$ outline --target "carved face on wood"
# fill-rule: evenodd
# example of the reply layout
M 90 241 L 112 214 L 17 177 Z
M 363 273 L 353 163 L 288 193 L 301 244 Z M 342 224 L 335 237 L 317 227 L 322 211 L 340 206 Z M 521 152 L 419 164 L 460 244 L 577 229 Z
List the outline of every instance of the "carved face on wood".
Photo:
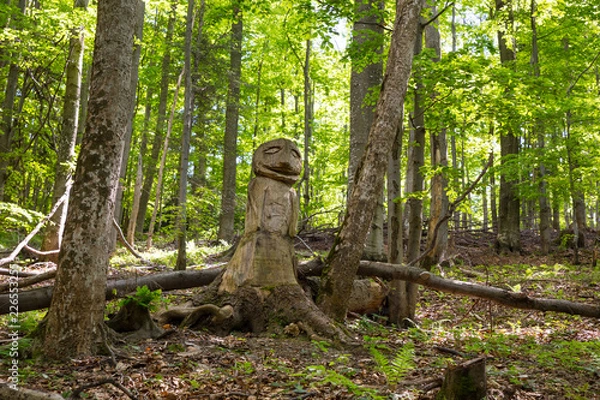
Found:
M 260 145 L 254 154 L 252 164 L 253 171 L 256 176 L 261 176 L 284 182 L 288 184 L 293 184 L 299 179 L 302 168 L 301 155 L 299 149 L 291 140 L 281 138 L 266 142 Z

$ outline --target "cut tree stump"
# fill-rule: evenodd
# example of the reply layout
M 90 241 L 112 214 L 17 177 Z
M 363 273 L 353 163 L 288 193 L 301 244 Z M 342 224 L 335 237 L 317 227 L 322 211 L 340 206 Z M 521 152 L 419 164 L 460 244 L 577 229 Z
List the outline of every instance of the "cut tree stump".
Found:
M 442 386 L 436 397 L 436 400 L 483 400 L 486 396 L 487 389 L 486 366 L 486 357 L 481 357 L 467 361 L 455 366 L 451 366 L 446 370 Z
M 107 326 L 117 332 L 124 334 L 126 339 L 134 340 L 138 340 L 151 338 L 154 339 L 162 335 L 164 331 L 161 327 L 157 326 L 150 314 L 149 309 L 133 301 L 123 305 L 117 314 L 107 322 Z

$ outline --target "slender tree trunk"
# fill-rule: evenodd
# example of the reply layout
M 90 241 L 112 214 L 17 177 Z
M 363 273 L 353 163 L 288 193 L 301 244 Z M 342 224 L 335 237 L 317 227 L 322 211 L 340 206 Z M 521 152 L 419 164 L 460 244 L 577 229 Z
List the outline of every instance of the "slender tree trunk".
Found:
M 78 161 L 59 260 L 53 297 L 47 316 L 45 335 L 41 349 L 45 356 L 52 359 L 66 359 L 94 354 L 103 341 L 105 290 L 109 258 L 110 240 L 121 157 L 129 114 L 130 86 L 134 28 L 131 23 L 135 15 L 138 0 L 105 0 L 98 3 L 98 12 L 89 106 L 89 115 Z
M 17 93 L 20 71 L 16 59 L 20 57 L 18 54 L 12 54 L 13 59 L 10 65 L 6 84 L 4 100 L 1 107 L 2 111 L 0 123 L 0 201 L 4 200 L 4 193 L 7 176 L 7 168 L 10 160 L 13 135 L 13 115 L 14 105 Z M 17 21 L 16 30 L 22 29 L 18 25 L 18 21 L 25 13 L 27 2 L 26 0 L 19 0 L 18 7 L 21 13 L 15 18 Z
M 380 87 L 383 75 L 383 64 L 380 57 L 365 66 L 361 59 L 367 54 L 372 60 L 373 42 L 378 40 L 384 32 L 381 23 L 381 15 L 384 6 L 383 2 L 376 0 L 355 0 L 355 20 L 353 30 L 353 53 L 356 54 L 351 73 L 350 118 L 350 153 L 348 171 L 348 196 L 351 192 L 357 170 L 365 150 L 369 131 L 374 119 L 376 100 L 373 95 Z M 383 244 L 383 222 L 384 218 L 383 191 L 378 199 L 375 212 L 367 239 L 365 249 L 365 255 L 367 259 L 379 260 L 384 257 Z M 376 51 L 380 55 L 383 50 L 380 46 Z
M 72 173 L 70 165 L 74 161 L 78 124 L 78 114 L 80 102 L 84 47 L 84 31 L 82 27 L 73 29 L 70 41 L 70 50 L 66 68 L 66 87 L 64 101 L 61 132 L 59 143 L 53 192 L 53 205 L 64 194 L 69 192 L 71 187 L 71 177 Z M 68 205 L 68 195 L 66 200 L 51 218 L 51 222 L 46 229 L 41 248 L 42 251 L 49 251 L 59 249 L 61 242 Z M 57 256 L 50 256 L 50 260 L 57 262 Z
M 193 146 L 195 150 L 195 155 L 193 163 L 193 175 L 191 185 L 191 191 L 195 194 L 199 194 L 199 188 L 204 188 L 207 184 L 206 178 L 207 168 L 207 146 L 205 142 L 206 138 L 204 129 L 198 129 Z M 197 19 L 196 43 L 192 52 L 193 70 L 197 72 L 192 74 L 192 83 L 193 87 L 200 87 L 201 84 L 198 73 L 200 66 L 203 61 L 203 56 L 205 51 L 203 44 L 205 40 L 203 36 L 204 18 L 206 7 L 205 0 L 200 0 Z M 202 97 L 200 92 L 196 92 L 194 96 L 196 103 L 197 126 L 202 126 L 205 122 L 204 112 L 210 105 L 210 95 L 206 94 Z
M 174 0 L 172 0 L 171 7 L 172 7 L 168 22 L 166 35 L 165 39 L 166 49 L 162 58 L 160 91 L 156 126 L 150 159 L 146 165 L 145 177 L 140 200 L 140 206 L 136 224 L 137 230 L 141 232 L 143 230 L 147 208 L 156 172 L 156 165 L 158 164 L 163 140 L 164 129 L 166 118 L 170 77 L 170 69 L 171 61 L 170 50 L 173 45 L 173 38 L 177 4 Z
M 185 70 L 182 70 L 177 81 L 170 116 L 168 122 L 166 134 L 164 140 L 162 151 L 162 154 L 159 166 L 156 188 L 155 195 L 154 205 L 150 222 L 147 239 L 146 248 L 150 249 L 152 245 L 152 240 L 160 202 L 162 187 L 164 172 L 169 144 L 169 141 L 172 130 L 173 121 L 178 99 L 178 95 Z
M 367 148 L 352 193 L 341 229 L 327 260 L 328 267 L 324 274 L 318 302 L 322 310 L 333 319 L 340 321 L 345 319 L 349 296 L 353 286 L 353 280 L 359 265 L 370 222 L 374 211 L 372 205 L 382 189 L 384 175 L 396 133 L 411 71 L 414 47 L 422 4 L 422 0 L 397 0 L 396 5 L 396 15 L 382 91 L 379 98 L 375 119 L 370 132 Z
M 520 202 L 517 191 L 517 180 L 514 176 L 514 172 L 502 171 L 500 178 L 500 196 L 497 243 L 497 247 L 500 252 L 517 252 L 521 250 L 520 229 Z M 496 0 L 496 9 L 497 13 L 504 12 L 508 7 L 508 17 L 504 25 L 504 30 L 498 31 L 498 38 L 501 62 L 509 68 L 514 68 L 513 64 L 516 58 L 514 47 L 506 42 L 511 39 L 509 33 L 512 32 L 513 19 L 512 6 L 511 0 Z M 519 139 L 515 130 L 509 120 L 504 127 L 505 132 L 500 132 L 501 160 L 501 165 L 506 165 L 507 159 L 519 153 Z
M 131 149 L 133 134 L 133 125 L 136 108 L 136 94 L 138 85 L 139 71 L 139 65 L 141 53 L 141 42 L 143 38 L 143 25 L 144 21 L 145 5 L 144 1 L 139 0 L 134 24 L 135 34 L 134 50 L 132 56 L 132 65 L 131 84 L 130 92 L 131 96 L 129 109 L 130 115 L 127 125 L 126 135 L 120 170 L 120 184 L 117 191 L 115 206 L 115 220 L 120 224 L 123 214 L 123 208 L 122 199 L 124 190 L 124 186 L 127 178 L 127 168 Z M 138 214 L 131 214 L 130 219 L 135 219 Z M 114 242 L 116 246 L 116 231 L 114 231 Z
M 194 110 L 194 91 L 192 83 L 192 74 L 191 67 L 193 31 L 195 15 L 195 0 L 189 0 L 188 5 L 184 50 L 185 64 L 184 68 L 185 86 L 184 104 L 183 127 L 180 158 L 179 173 L 179 191 L 178 202 L 177 233 L 178 253 L 175 270 L 185 270 L 187 262 L 186 244 L 187 228 L 187 179 L 192 128 L 192 122 Z
M 425 134 L 425 125 L 422 95 L 423 87 L 419 77 L 415 77 L 416 82 L 416 88 L 414 92 L 413 109 L 411 120 L 408 154 L 407 169 L 406 193 L 415 195 L 407 199 L 406 206 L 406 214 L 408 224 L 406 260 L 410 263 L 417 259 L 420 254 L 422 231 L 422 200 L 418 195 L 424 188 L 424 178 L 420 169 L 424 164 Z M 399 318 L 402 324 L 413 322 L 419 286 L 411 282 L 403 282 L 404 288 L 400 289 L 403 296 L 401 309 L 402 313 Z M 413 54 L 417 55 L 422 52 L 423 32 L 423 27 L 419 25 Z
M 403 236 L 403 225 L 402 204 L 400 200 L 402 180 L 401 179 L 401 162 L 403 135 L 404 131 L 403 126 L 403 112 L 402 110 L 396 136 L 392 148 L 388 166 L 387 177 L 388 191 L 387 195 L 388 199 L 388 262 L 395 264 L 402 264 L 404 259 Z M 389 284 L 390 291 L 388 295 L 389 315 L 389 323 L 399 325 L 402 321 L 402 317 L 405 313 L 402 309 L 403 300 L 405 296 L 404 291 L 405 286 L 403 281 L 399 280 L 392 280 Z
M 438 222 L 444 218 L 448 212 L 449 204 L 448 198 L 446 194 L 447 182 L 444 172 L 448 165 L 447 156 L 447 151 L 446 128 L 443 127 L 437 131 L 431 131 L 430 138 L 431 166 L 439 171 L 431 179 L 431 192 L 430 215 L 428 227 L 428 232 L 426 248 L 432 247 L 433 249 L 421 262 L 421 267 L 428 269 L 440 262 L 446 251 L 448 246 L 448 225 L 447 220 L 443 220 L 438 228 L 438 232 L 434 243 L 432 234 L 438 224 Z M 425 27 L 426 48 L 434 50 L 436 55 L 432 61 L 439 62 L 441 55 L 440 33 L 437 27 L 437 22 L 433 21 Z M 431 15 L 437 15 L 437 6 L 431 5 Z
M 549 203 L 546 176 L 546 168 L 543 162 L 540 162 L 537 173 L 539 182 L 538 184 L 539 190 L 539 212 L 540 252 L 546 255 L 550 250 L 552 226 L 551 225 L 551 208 Z M 534 76 L 540 78 L 539 53 L 537 39 L 536 8 L 536 0 L 531 0 L 530 7 L 530 14 L 532 34 L 532 52 L 530 62 L 533 68 Z M 543 157 L 545 146 L 545 134 L 543 124 L 541 120 L 536 120 L 533 125 L 537 135 L 537 145 L 540 157 Z
M 305 224 L 308 224 L 309 211 L 311 196 L 311 178 L 310 155 L 312 142 L 313 124 L 313 97 L 312 82 L 310 77 L 312 42 L 309 38 L 306 42 L 305 58 L 303 65 L 304 87 L 304 144 L 303 175 L 300 183 L 302 199 L 301 209 L 303 213 Z M 305 229 L 307 226 L 301 226 L 300 230 Z
M 453 184 L 456 189 L 460 188 L 459 187 L 459 167 L 457 151 L 456 136 L 456 131 L 450 136 L 450 147 L 452 162 L 452 168 L 455 172 L 453 178 Z M 452 218 L 454 231 L 460 230 L 461 212 L 456 210 Z
M 231 242 L 234 237 L 234 232 L 236 197 L 236 169 L 238 125 L 239 115 L 240 90 L 241 78 L 241 55 L 243 28 L 242 13 L 236 0 L 234 0 L 233 9 L 233 18 L 231 36 L 229 83 L 226 111 L 226 122 L 224 143 L 223 166 L 223 185 L 218 237 L 219 239 Z

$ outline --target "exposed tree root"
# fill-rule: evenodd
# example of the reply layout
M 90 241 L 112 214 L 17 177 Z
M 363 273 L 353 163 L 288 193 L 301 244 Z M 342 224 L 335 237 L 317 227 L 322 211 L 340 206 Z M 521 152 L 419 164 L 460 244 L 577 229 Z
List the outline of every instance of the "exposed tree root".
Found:
M 8 386 L 4 384 L 0 384 L 0 399 L 21 400 L 64 400 L 64 398 L 57 394 L 42 392 L 25 388 L 19 387 L 18 390 L 13 389 Z

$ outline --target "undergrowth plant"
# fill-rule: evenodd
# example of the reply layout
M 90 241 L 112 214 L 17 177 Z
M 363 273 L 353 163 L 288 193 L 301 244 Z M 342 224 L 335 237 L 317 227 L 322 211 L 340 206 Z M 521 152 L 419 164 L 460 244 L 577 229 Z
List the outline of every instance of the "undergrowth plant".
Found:
M 393 385 L 397 384 L 410 372 L 415 369 L 415 363 L 414 359 L 415 355 L 414 347 L 414 343 L 409 341 L 397 351 L 393 357 L 389 358 L 383 352 L 391 352 L 391 349 L 387 345 L 373 343 L 372 341 L 368 340 L 366 345 L 377 366 L 377 369 L 384 374 L 388 384 Z
M 162 297 L 162 291 L 159 289 L 152 291 L 145 285 L 140 287 L 137 287 L 135 295 L 129 295 L 122 300 L 121 299 L 120 306 L 122 307 L 128 304 L 133 302 L 142 307 L 147 309 L 152 312 L 156 311 L 157 307 L 157 303 L 165 301 Z

